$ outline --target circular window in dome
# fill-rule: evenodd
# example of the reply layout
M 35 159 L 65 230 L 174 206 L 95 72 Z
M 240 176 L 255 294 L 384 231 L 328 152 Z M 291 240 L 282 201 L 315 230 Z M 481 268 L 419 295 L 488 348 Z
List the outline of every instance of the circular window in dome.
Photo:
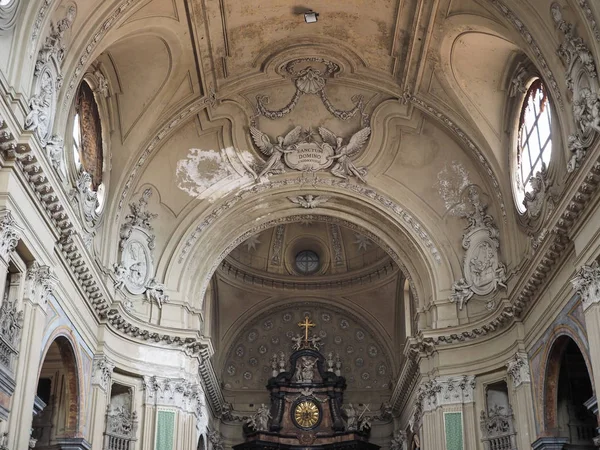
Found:
M 319 256 L 313 251 L 309 250 L 305 250 L 298 253 L 295 260 L 296 269 L 302 274 L 306 275 L 311 274 L 315 272 L 319 269 Z

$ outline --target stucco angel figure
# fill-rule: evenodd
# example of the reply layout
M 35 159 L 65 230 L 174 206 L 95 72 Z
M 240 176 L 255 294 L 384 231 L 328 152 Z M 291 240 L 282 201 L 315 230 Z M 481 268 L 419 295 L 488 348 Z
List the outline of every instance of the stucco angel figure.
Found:
M 365 144 L 369 137 L 371 132 L 371 127 L 366 127 L 360 130 L 352 136 L 347 144 L 342 145 L 343 138 L 336 136 L 329 130 L 319 126 L 319 133 L 324 142 L 332 146 L 335 150 L 335 154 L 327 159 L 336 161 L 331 170 L 332 175 L 345 179 L 351 176 L 355 176 L 366 184 L 365 178 L 368 169 L 362 167 L 358 168 L 354 164 L 351 159 L 358 154 Z
M 294 151 L 290 147 L 298 142 L 303 133 L 301 126 L 297 126 L 284 137 L 278 135 L 276 144 L 271 143 L 270 139 L 265 133 L 254 127 L 250 127 L 250 131 L 255 144 L 264 155 L 269 157 L 268 161 L 263 169 L 258 175 L 259 179 L 265 175 L 270 174 L 276 174 L 283 173 L 285 170 L 282 160 L 283 154 Z

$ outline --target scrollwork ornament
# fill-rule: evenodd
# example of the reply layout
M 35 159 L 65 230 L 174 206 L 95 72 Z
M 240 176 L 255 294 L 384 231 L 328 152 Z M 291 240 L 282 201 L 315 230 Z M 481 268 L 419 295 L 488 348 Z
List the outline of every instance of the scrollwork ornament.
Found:
M 571 281 L 576 293 L 580 295 L 584 310 L 588 309 L 591 306 L 600 302 L 600 266 L 598 261 L 594 261 L 589 265 L 584 265 L 576 272 L 575 276 Z
M 508 375 L 511 377 L 514 387 L 518 387 L 522 384 L 531 382 L 531 378 L 530 373 L 528 359 L 527 354 L 519 352 L 514 355 L 514 356 L 506 365 Z
M 93 362 L 92 377 L 92 384 L 100 386 L 105 392 L 108 389 L 112 375 L 113 370 L 115 366 L 105 355 L 101 355 L 94 358 Z
M 15 249 L 21 237 L 22 229 L 17 223 L 8 209 L 2 209 L 0 212 L 0 258 L 6 262 L 8 262 L 10 255 Z
M 25 288 L 25 297 L 28 298 L 35 303 L 41 305 L 45 310 L 48 295 L 52 292 L 58 281 L 56 277 L 49 266 L 42 266 L 35 260 L 27 270 Z

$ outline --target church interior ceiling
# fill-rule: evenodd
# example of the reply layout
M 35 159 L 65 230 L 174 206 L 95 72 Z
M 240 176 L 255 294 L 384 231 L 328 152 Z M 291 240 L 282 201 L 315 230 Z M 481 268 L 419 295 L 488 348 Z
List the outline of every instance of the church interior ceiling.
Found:
M 105 287 L 95 300 L 101 318 L 136 338 L 154 336 L 158 341 L 195 342 L 209 353 L 220 350 L 215 371 L 226 390 L 258 390 L 270 373 L 275 333 L 288 333 L 285 323 L 300 320 L 306 307 L 314 319 L 333 324 L 323 337 L 324 351 L 340 355 L 350 390 L 388 390 L 405 354 L 391 350 L 389 342 L 399 343 L 396 330 L 417 319 L 420 333 L 431 333 L 427 346 L 490 334 L 521 313 L 534 293 L 537 263 L 550 265 L 564 247 L 561 230 L 561 209 L 576 195 L 564 180 L 585 163 L 585 151 L 600 130 L 573 118 L 571 99 L 587 91 L 566 72 L 556 48 L 577 13 L 572 6 L 550 11 L 547 2 L 506 0 L 399 0 L 326 2 L 315 6 L 320 20 L 305 24 L 302 9 L 290 1 L 177 0 L 53 1 L 28 9 L 26 17 L 36 28 L 0 49 L 0 70 L 16 79 L 16 71 L 32 75 L 17 82 L 27 95 L 55 106 L 52 118 L 25 112 L 32 135 L 50 156 L 59 144 L 71 150 L 76 94 L 82 79 L 92 86 L 99 104 L 104 166 L 94 168 L 93 188 L 105 188 L 102 206 L 79 175 L 75 152 L 44 165 L 69 202 L 69 215 L 78 218 L 73 246 L 83 246 Z M 541 73 L 547 82 L 554 130 L 554 158 L 527 212 L 513 194 L 516 114 L 524 97 L 524 78 Z M 62 52 L 52 89 L 46 71 L 50 60 L 42 43 L 49 36 L 59 40 Z M 10 48 L 33 47 L 22 67 L 9 66 Z M 413 302 L 408 314 L 397 305 L 405 297 Z M 317 267 L 301 273 L 299 258 L 308 268 L 317 254 Z M 530 18 L 525 23 L 516 18 L 526 10 Z M 591 81 L 595 65 L 584 66 Z M 443 333 L 448 327 L 459 327 L 460 333 Z M 372 329 L 363 320 L 363 314 L 373 320 Z

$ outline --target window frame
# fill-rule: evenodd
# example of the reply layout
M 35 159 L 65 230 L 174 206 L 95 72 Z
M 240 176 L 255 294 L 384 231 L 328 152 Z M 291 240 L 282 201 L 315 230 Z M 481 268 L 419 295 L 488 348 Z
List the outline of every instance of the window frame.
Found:
M 546 85 L 540 76 L 532 76 L 527 84 L 526 92 L 517 98 L 518 108 L 515 123 L 515 127 L 512 139 L 513 154 L 511 168 L 513 197 L 517 211 L 520 215 L 524 215 L 528 212 L 524 202 L 526 193 L 531 192 L 527 187 L 533 177 L 541 170 L 547 170 L 554 160 L 555 124 L 556 118 L 553 105 Z M 525 121 L 530 101 L 535 102 L 533 113 L 535 117 L 531 128 L 527 130 Z M 548 120 L 547 128 L 548 134 L 544 139 L 540 135 L 540 120 Z M 541 102 L 536 102 L 533 96 L 533 91 L 541 91 L 542 95 L 541 101 L 543 106 L 537 111 L 537 106 Z M 536 138 L 537 151 L 532 161 L 531 145 L 531 137 Z M 523 161 L 527 157 L 526 163 L 529 167 L 529 173 L 524 177 Z M 523 130 L 528 134 L 524 143 Z

